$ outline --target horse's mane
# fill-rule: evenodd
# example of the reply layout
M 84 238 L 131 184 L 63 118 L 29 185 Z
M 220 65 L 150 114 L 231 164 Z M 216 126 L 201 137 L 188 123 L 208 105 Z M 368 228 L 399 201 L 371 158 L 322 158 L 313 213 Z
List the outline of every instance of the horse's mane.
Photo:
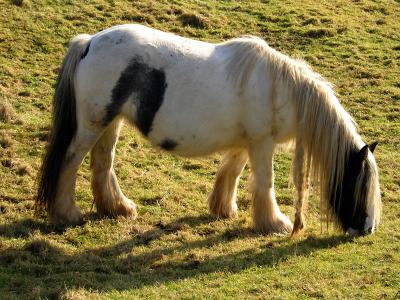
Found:
M 344 109 L 335 95 L 331 84 L 320 75 L 312 70 L 304 61 L 291 58 L 273 49 L 262 39 L 251 36 L 246 36 L 231 40 L 221 44 L 231 52 L 227 65 L 228 77 L 241 89 L 245 86 L 256 66 L 265 65 L 265 71 L 273 75 L 275 84 L 282 83 L 291 91 L 293 100 L 297 111 L 297 125 L 296 144 L 301 143 L 305 150 L 305 167 L 315 182 L 319 182 L 321 201 L 321 207 L 326 209 L 326 213 L 335 208 L 329 206 L 330 199 L 335 199 L 337 191 L 340 192 L 346 164 L 351 151 L 358 150 L 362 147 L 363 143 L 356 129 L 356 125 L 352 118 Z M 375 161 L 371 152 L 368 156 L 367 165 L 357 180 L 355 188 L 355 207 L 358 201 L 365 201 L 365 204 L 374 205 L 374 209 L 381 209 L 375 206 L 380 202 L 373 199 L 380 199 L 379 190 L 378 173 Z M 362 195 L 363 188 L 367 190 L 367 195 Z M 366 187 L 361 186 L 366 183 Z

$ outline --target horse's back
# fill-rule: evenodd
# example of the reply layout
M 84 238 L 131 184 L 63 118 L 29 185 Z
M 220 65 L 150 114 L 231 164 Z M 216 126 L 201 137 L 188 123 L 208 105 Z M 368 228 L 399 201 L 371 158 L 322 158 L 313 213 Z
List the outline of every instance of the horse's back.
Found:
M 164 32 L 141 25 L 135 24 L 126 24 L 112 27 L 100 32 L 93 36 L 91 41 L 89 54 L 104 59 L 108 59 L 108 61 L 103 61 L 103 64 L 108 62 L 113 63 L 121 62 L 123 64 L 130 60 L 134 56 L 139 56 L 145 62 L 156 68 L 161 68 L 166 67 L 170 64 L 179 59 L 181 60 L 186 58 L 203 60 L 210 56 L 216 46 L 213 44 L 186 38 L 170 33 Z

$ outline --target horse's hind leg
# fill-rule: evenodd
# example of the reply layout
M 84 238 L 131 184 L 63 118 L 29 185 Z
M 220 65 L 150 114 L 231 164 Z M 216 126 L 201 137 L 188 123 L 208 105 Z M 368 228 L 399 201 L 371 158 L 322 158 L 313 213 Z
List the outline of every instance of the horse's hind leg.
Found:
M 249 151 L 249 156 L 251 164 L 253 180 L 252 184 L 253 210 L 253 220 L 256 231 L 264 234 L 285 233 L 289 233 L 292 229 L 292 225 L 289 219 L 283 214 L 281 212 L 277 204 L 274 191 L 273 158 L 273 154 L 275 145 L 272 140 L 268 140 L 251 145 Z
M 210 195 L 208 200 L 210 213 L 218 217 L 224 218 L 236 216 L 237 212 L 237 206 L 236 201 L 237 187 L 240 175 L 247 161 L 247 151 L 242 149 L 238 150 L 232 150 L 227 153 L 224 158 L 221 166 L 218 172 L 213 191 Z
M 121 216 L 135 218 L 137 215 L 136 206 L 132 201 L 125 197 L 120 188 L 113 168 L 113 164 L 115 149 L 119 134 L 122 122 L 121 119 L 116 118 L 113 122 L 109 124 L 91 151 L 92 188 L 95 203 L 97 210 L 100 214 L 107 215 L 112 217 Z
M 66 156 L 63 163 L 58 182 L 56 195 L 54 204 L 49 212 L 50 221 L 54 224 L 66 224 L 73 225 L 82 223 L 83 219 L 80 209 L 75 205 L 75 194 L 76 176 L 78 169 L 84 158 L 97 139 L 100 130 L 92 129 L 88 127 L 78 126 L 78 129 L 66 152 Z

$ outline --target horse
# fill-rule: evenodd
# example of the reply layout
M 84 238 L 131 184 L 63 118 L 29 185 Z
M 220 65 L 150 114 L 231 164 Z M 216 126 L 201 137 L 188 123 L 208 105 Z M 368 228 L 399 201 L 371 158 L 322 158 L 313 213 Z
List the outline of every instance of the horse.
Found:
M 47 210 L 51 223 L 67 225 L 81 224 L 83 220 L 82 212 L 75 204 L 76 173 L 86 154 L 91 151 L 91 187 L 97 212 L 101 215 L 113 217 L 121 216 L 134 219 L 137 215 L 137 205 L 125 196 L 119 186 L 113 167 L 115 149 L 122 123 L 127 120 L 154 146 L 178 156 L 197 157 L 223 151 L 224 156 L 208 201 L 210 213 L 219 218 L 231 218 L 237 215 L 236 197 L 239 176 L 249 160 L 252 180 L 251 189 L 253 225 L 256 232 L 263 234 L 296 234 L 306 226 L 304 208 L 311 182 L 318 186 L 321 204 L 330 220 L 346 233 L 357 234 L 368 234 L 375 231 L 380 221 L 381 204 L 378 169 L 373 153 L 377 143 L 365 144 L 358 133 L 356 124 L 340 103 L 333 90 L 332 85 L 302 60 L 292 58 L 270 47 L 263 39 L 253 36 L 244 36 L 215 44 L 183 37 L 135 24 L 126 24 L 112 27 L 92 35 L 82 34 L 72 39 L 58 76 L 53 104 L 53 117 L 47 148 L 39 174 L 39 184 L 35 205 L 37 210 Z M 293 180 L 296 191 L 294 224 L 281 211 L 277 203 L 274 190 L 273 155 L 278 146 L 289 142 L 294 143 Z

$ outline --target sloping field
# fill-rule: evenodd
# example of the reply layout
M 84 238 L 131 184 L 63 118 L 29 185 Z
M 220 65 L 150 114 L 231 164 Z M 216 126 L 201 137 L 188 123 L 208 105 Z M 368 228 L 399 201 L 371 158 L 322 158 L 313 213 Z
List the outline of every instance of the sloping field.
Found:
M 20 5 L 15 1 L 0 0 L 0 299 L 59 298 L 71 299 L 182 298 L 317 298 L 400 299 L 400 8 L 399 1 L 340 0 L 334 1 L 291 0 L 241 1 L 186 0 L 136 1 L 101 0 L 85 1 L 42 1 L 26 0 Z M 139 23 L 193 38 L 215 42 L 245 34 L 261 35 L 272 46 L 289 55 L 301 57 L 332 82 L 344 106 L 355 117 L 365 142 L 380 141 L 375 153 L 381 172 L 383 214 L 381 226 L 375 235 L 352 239 L 320 223 L 318 196 L 312 195 L 307 213 L 308 227 L 302 236 L 296 240 L 281 236 L 259 236 L 251 230 L 250 205 L 247 190 L 248 168 L 244 173 L 239 192 L 239 218 L 232 220 L 217 220 L 209 216 L 206 202 L 220 159 L 219 155 L 197 160 L 182 159 L 170 156 L 150 147 L 134 129 L 125 126 L 118 145 L 115 167 L 123 192 L 138 204 L 139 216 L 136 221 L 98 218 L 92 206 L 88 157 L 81 168 L 78 177 L 77 201 L 85 213 L 86 224 L 61 230 L 48 225 L 45 217 L 33 217 L 33 201 L 36 191 L 36 178 L 48 133 L 55 79 L 69 39 L 79 33 L 94 33 L 112 25 L 122 23 Z M 277 154 L 275 167 L 277 197 L 282 209 L 292 217 L 294 189 L 288 185 L 291 158 L 290 154 Z

